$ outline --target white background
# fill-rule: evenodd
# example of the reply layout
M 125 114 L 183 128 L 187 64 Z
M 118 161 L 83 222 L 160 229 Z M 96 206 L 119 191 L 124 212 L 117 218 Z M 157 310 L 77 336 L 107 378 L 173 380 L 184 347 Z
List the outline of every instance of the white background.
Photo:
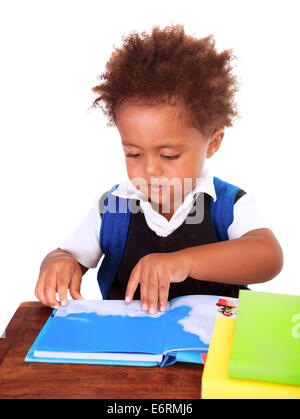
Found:
M 34 290 L 43 257 L 73 231 L 92 205 L 96 196 L 122 180 L 126 174 L 118 130 L 106 126 L 106 120 L 101 110 L 88 110 L 96 96 L 90 91 L 98 82 L 97 75 L 101 74 L 115 46 L 122 46 L 122 36 L 133 30 L 150 32 L 153 25 L 184 24 L 186 32 L 198 37 L 215 34 L 217 50 L 232 48 L 237 58 L 235 71 L 240 77 L 242 87 L 237 99 L 242 117 L 233 128 L 227 129 L 221 149 L 213 158 L 207 161 L 215 171 L 216 175 L 239 186 L 254 195 L 261 210 L 266 216 L 284 251 L 285 263 L 283 271 L 271 282 L 254 286 L 255 290 L 294 294 L 300 294 L 298 241 L 300 208 L 298 191 L 299 149 L 299 46 L 298 1 L 239 0 L 233 1 L 153 0 L 103 1 L 33 0 L 19 1 L 10 0 L 0 2 L 0 64 L 1 212 L 0 222 L 1 246 L 1 273 L 0 335 L 21 301 L 35 301 Z M 82 293 L 85 298 L 96 298 L 100 297 L 95 269 L 89 271 L 83 279 Z

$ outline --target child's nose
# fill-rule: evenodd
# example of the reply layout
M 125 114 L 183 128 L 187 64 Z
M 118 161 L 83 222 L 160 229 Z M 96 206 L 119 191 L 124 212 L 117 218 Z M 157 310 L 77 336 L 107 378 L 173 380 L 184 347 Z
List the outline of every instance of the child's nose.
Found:
M 162 176 L 162 171 L 161 166 L 157 158 L 150 156 L 145 159 L 145 166 L 144 171 L 145 169 L 145 174 L 149 176 L 156 177 Z

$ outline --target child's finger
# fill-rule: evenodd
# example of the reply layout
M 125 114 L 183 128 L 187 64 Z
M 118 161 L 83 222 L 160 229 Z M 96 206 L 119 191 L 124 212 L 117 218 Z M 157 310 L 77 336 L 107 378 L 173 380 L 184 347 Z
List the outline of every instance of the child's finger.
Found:
M 143 278 L 140 283 L 140 297 L 142 305 L 142 309 L 145 311 L 148 311 L 149 306 L 148 301 L 148 277 L 143 274 Z
M 158 280 L 157 273 L 152 272 L 150 278 L 149 276 L 148 285 L 148 294 L 149 310 L 149 314 L 154 314 L 157 312 L 158 292 Z
M 37 284 L 35 290 L 35 295 L 38 299 L 43 305 L 47 305 L 47 301 L 46 299 L 44 290 L 45 286 L 45 276 L 44 272 L 41 272 L 39 276 Z
M 48 273 L 45 279 L 44 293 L 47 307 L 48 306 L 55 307 L 55 306 L 60 305 L 59 304 L 56 298 L 56 279 L 57 273 L 55 272 L 50 272 L 52 273 Z
M 160 280 L 159 282 L 158 295 L 159 301 L 160 311 L 165 311 L 166 309 L 168 299 L 170 283 L 169 279 L 165 280 Z
M 126 302 L 130 302 L 133 298 L 135 291 L 140 281 L 140 267 L 139 262 L 134 268 L 131 273 L 127 286 L 125 294 L 125 300 Z
M 79 299 L 83 299 L 83 297 L 81 295 L 80 290 L 82 279 L 82 273 L 78 271 L 76 271 L 73 276 L 71 280 L 69 288 L 70 292 L 72 298 L 76 300 Z
M 57 289 L 61 306 L 66 306 L 68 301 L 67 300 L 67 294 L 69 286 L 70 280 L 69 273 L 66 274 L 66 272 L 62 272 L 58 273 L 57 285 Z

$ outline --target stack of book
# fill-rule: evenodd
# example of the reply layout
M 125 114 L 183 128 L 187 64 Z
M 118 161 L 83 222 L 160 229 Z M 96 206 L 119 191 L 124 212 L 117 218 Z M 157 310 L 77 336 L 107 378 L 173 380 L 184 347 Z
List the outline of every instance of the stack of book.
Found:
M 207 356 L 202 379 L 202 398 L 251 398 L 300 399 L 300 297 L 296 296 L 241 290 L 239 296 L 239 305 L 236 319 L 217 318 L 211 343 Z

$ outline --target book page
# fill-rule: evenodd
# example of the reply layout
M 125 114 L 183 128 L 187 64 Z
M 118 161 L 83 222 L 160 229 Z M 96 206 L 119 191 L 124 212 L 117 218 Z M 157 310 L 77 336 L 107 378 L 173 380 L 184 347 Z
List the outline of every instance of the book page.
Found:
M 167 318 L 165 314 L 160 312 L 154 315 L 150 315 L 142 310 L 140 301 L 133 301 L 129 304 L 122 300 L 71 300 L 66 307 L 60 307 L 56 312 L 47 329 L 36 347 L 36 351 L 44 351 L 77 353 L 116 352 L 162 354 L 165 341 Z
M 227 297 L 208 295 L 191 295 L 189 296 L 179 297 L 170 301 L 170 308 L 167 313 L 168 315 L 168 334 L 167 334 L 165 351 L 169 351 L 177 349 L 194 349 L 203 350 L 208 349 L 213 333 L 216 317 L 219 316 L 230 318 L 236 318 L 236 314 L 238 305 L 238 299 Z

